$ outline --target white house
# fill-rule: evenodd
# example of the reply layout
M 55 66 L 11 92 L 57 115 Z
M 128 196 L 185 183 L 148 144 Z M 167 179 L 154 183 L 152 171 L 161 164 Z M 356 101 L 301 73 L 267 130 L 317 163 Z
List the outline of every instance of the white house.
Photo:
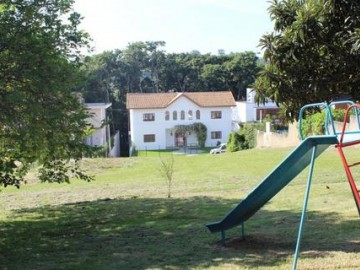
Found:
M 111 105 L 111 103 L 85 103 L 84 105 L 92 116 L 92 117 L 87 120 L 94 130 L 91 136 L 87 137 L 85 143 L 91 146 L 97 146 L 101 147 L 107 145 L 108 142 L 110 142 L 110 134 L 109 125 L 103 123 L 106 121 L 106 111 Z
M 236 108 L 233 113 L 234 116 L 237 117 L 239 122 L 244 122 L 261 121 L 267 115 L 275 115 L 279 112 L 279 108 L 273 101 L 269 100 L 264 104 L 257 104 L 255 101 L 255 90 L 248 88 L 247 91 L 247 101 L 242 101 L 236 102 Z
M 187 126 L 196 123 L 203 123 L 207 128 L 207 138 L 205 144 L 207 146 L 213 146 L 220 142 L 226 142 L 232 129 L 232 108 L 236 107 L 235 101 L 231 92 L 226 91 L 222 92 L 185 92 L 179 93 L 175 92 L 161 93 L 131 93 L 127 94 L 127 109 L 129 110 L 130 138 L 131 143 L 139 150 L 147 149 L 148 150 L 163 149 L 175 147 L 198 145 L 197 138 L 195 132 L 187 131 L 180 131 L 175 127 L 181 125 Z

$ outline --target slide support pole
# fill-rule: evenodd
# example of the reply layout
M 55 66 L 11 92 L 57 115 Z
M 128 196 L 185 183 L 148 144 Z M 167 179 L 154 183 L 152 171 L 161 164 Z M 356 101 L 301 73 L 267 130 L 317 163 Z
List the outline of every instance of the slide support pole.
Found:
M 221 230 L 221 239 L 222 237 L 221 241 L 223 246 L 226 246 L 226 244 L 225 231 L 223 230 Z
M 292 269 L 292 270 L 296 270 L 297 268 L 297 264 L 299 253 L 302 235 L 303 224 L 306 216 L 307 205 L 309 196 L 312 178 L 316 154 L 317 147 L 318 146 L 314 145 L 312 150 L 312 154 L 309 172 L 306 190 L 304 200 L 303 208 L 299 227 L 297 242 L 296 247 Z
M 246 239 L 245 238 L 244 222 L 242 223 L 241 224 L 241 230 L 242 240 Z

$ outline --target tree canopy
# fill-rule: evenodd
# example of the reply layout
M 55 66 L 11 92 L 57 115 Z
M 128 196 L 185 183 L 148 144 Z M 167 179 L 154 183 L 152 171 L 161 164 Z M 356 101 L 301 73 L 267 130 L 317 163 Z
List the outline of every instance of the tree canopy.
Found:
M 217 55 L 194 53 L 167 53 L 161 48 L 165 45 L 164 41 L 131 42 L 124 50 L 107 51 L 97 55 L 87 57 L 82 68 L 85 76 L 85 80 L 83 87 L 86 98 L 92 100 L 100 95 L 108 94 L 105 92 L 113 87 L 126 92 L 165 92 L 169 90 L 175 90 L 180 92 L 189 91 L 216 91 L 231 90 L 236 99 L 240 99 L 245 98 L 246 88 L 250 84 L 254 82 L 256 75 L 260 69 L 258 56 L 253 52 L 234 53 L 226 55 Z M 111 85 L 109 89 L 109 82 Z
M 81 18 L 79 14 L 72 11 L 73 0 L 3 0 L 0 7 L 0 167 L 0 185 L 5 186 L 12 185 L 19 186 L 25 174 L 33 163 L 41 164 L 40 175 L 41 180 L 57 182 L 69 181 L 69 172 L 80 178 L 90 180 L 79 168 L 78 162 L 86 148 L 83 142 L 87 125 L 85 120 L 89 116 L 76 97 L 72 93 L 72 89 L 77 81 L 77 65 L 80 55 L 80 48 L 87 44 L 88 36 L 77 28 Z
M 260 45 L 264 50 L 265 67 L 261 72 L 255 83 L 258 102 L 265 102 L 268 97 L 283 107 L 286 116 L 291 119 L 297 118 L 299 109 L 305 104 L 324 101 L 328 102 L 349 95 L 358 100 L 360 96 L 359 87 L 360 75 L 360 16 L 360 2 L 349 0 L 307 0 L 303 1 L 293 0 L 273 0 L 269 8 L 269 13 L 274 23 L 274 31 L 261 37 Z

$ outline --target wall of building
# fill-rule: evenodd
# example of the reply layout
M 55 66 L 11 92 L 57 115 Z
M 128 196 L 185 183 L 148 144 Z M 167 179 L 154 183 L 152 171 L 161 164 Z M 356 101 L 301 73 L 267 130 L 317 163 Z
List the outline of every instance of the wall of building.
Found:
M 93 116 L 88 119 L 87 120 L 89 124 L 96 128 L 100 128 L 102 124 L 102 122 L 105 118 L 106 117 L 105 113 L 105 109 L 99 108 L 90 108 L 89 107 L 88 112 Z
M 102 120 L 105 119 L 105 110 L 100 108 L 90 108 L 92 109 L 88 109 L 89 113 L 93 116 L 91 118 L 87 119 L 87 121 L 94 129 L 93 133 L 86 139 L 86 143 L 91 146 L 102 146 L 106 144 L 106 129 L 105 127 L 101 127 L 102 123 Z
M 278 107 L 275 103 L 270 100 L 269 100 L 264 104 L 257 104 L 255 101 L 255 93 L 252 88 L 248 88 L 247 91 L 247 97 L 246 101 L 242 101 L 236 102 L 237 106 L 236 108 L 238 113 L 240 122 L 244 123 L 247 122 L 260 121 L 265 117 L 267 113 L 273 114 L 278 112 L 279 108 Z
M 255 121 L 256 111 L 254 108 L 255 104 L 242 101 L 243 102 L 236 102 L 237 105 L 236 108 L 239 120 L 239 122 L 243 123 L 247 122 L 251 122 Z
M 98 129 L 94 129 L 93 133 L 86 139 L 86 144 L 90 145 L 91 146 L 95 146 L 100 147 L 105 145 L 106 143 L 106 131 L 105 126 L 104 128 Z
M 88 117 L 87 121 L 93 128 L 94 129 L 92 134 L 85 141 L 87 145 L 101 147 L 106 145 L 110 138 L 110 134 L 109 127 L 108 125 L 103 126 L 103 121 L 106 120 L 106 106 L 101 104 L 96 105 L 92 104 L 93 107 L 88 107 L 88 112 L 93 116 L 89 118 Z
M 114 143 L 113 146 L 110 150 L 109 156 L 112 157 L 119 157 L 120 155 L 120 135 L 119 131 L 114 135 L 113 140 Z

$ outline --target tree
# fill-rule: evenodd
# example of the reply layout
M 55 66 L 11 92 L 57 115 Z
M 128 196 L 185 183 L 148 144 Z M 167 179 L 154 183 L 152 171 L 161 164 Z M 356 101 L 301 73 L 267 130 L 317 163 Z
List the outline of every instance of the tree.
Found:
M 40 170 L 40 180 L 54 182 L 68 182 L 70 178 L 69 172 L 82 179 L 91 180 L 79 168 L 78 162 L 87 148 L 83 142 L 87 127 L 86 120 L 88 114 L 71 91 L 77 80 L 77 64 L 79 63 L 81 47 L 87 44 L 88 38 L 87 34 L 77 29 L 81 19 L 79 14 L 71 10 L 73 0 L 3 0 L 0 9 L 0 104 L 1 111 L 0 118 L 0 184 L 5 187 L 9 185 L 19 186 L 31 164 L 37 162 L 42 166 Z
M 260 41 L 260 45 L 265 49 L 264 54 L 266 65 L 260 74 L 255 84 L 258 102 L 265 102 L 268 97 L 282 106 L 286 117 L 290 119 L 297 119 L 299 108 L 308 103 L 330 101 L 349 94 L 355 99 L 359 100 L 360 62 L 360 19 L 358 15 L 360 11 L 360 2 L 345 0 L 309 0 L 305 1 L 287 0 L 273 0 L 269 9 L 270 16 L 274 22 L 274 32 L 263 36 Z
M 194 75 L 193 65 L 189 61 L 194 58 L 200 56 L 194 55 L 187 53 L 181 53 L 179 54 L 168 54 L 166 57 L 165 63 L 166 68 L 164 69 L 166 82 L 165 84 L 168 89 L 165 90 L 176 89 L 181 92 L 183 92 L 189 89 L 189 83 Z
M 244 52 L 242 53 L 234 54 L 232 58 L 228 61 L 223 64 L 224 68 L 229 76 L 227 80 L 229 87 L 233 94 L 236 100 L 242 100 L 246 98 L 246 89 L 250 84 L 254 83 L 257 73 L 259 72 L 258 59 L 254 52 Z
M 215 90 L 216 91 L 222 90 L 226 90 L 225 75 L 224 68 L 219 64 L 207 64 L 202 67 L 202 71 L 200 75 L 200 79 L 203 80 L 204 84 L 206 87 L 207 91 Z
M 172 154 L 171 156 L 166 158 L 161 158 L 163 157 L 159 156 L 160 160 L 159 171 L 162 177 L 163 176 L 164 178 L 166 183 L 167 189 L 167 198 L 171 198 L 171 194 L 173 181 L 174 167 L 174 158 Z
M 160 77 L 163 72 L 164 67 L 165 55 L 164 51 L 163 50 L 159 50 L 159 48 L 165 46 L 165 42 L 163 41 L 149 41 L 147 42 L 146 42 L 148 54 L 149 54 L 150 75 L 149 79 L 153 82 L 154 86 L 154 91 L 152 92 L 161 92 L 161 90 L 167 90 L 163 88 L 163 86 Z

